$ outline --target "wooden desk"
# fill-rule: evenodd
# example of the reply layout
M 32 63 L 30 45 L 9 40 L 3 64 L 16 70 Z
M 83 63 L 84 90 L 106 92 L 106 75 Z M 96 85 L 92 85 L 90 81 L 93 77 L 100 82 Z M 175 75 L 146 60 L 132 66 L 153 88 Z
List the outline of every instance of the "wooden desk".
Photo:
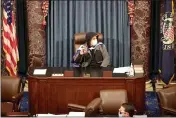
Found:
M 144 112 L 145 100 L 145 76 L 140 75 L 136 75 L 135 77 L 89 77 L 70 77 L 72 72 L 70 70 L 70 74 L 68 71 L 67 74 L 69 75 L 63 75 L 66 77 L 40 77 L 30 76 L 28 77 L 29 85 L 29 104 L 30 114 L 34 115 L 37 114 L 44 114 L 48 113 L 57 114 L 64 114 L 68 113 L 67 104 L 69 103 L 73 103 L 82 105 L 86 105 L 92 100 L 97 97 L 99 97 L 99 94 L 100 90 L 105 89 L 126 89 L 128 94 L 129 102 L 134 104 L 139 112 Z M 105 74 L 111 75 L 107 70 L 103 76 L 108 76 Z M 70 76 L 68 77 L 65 76 Z
M 11 112 L 7 113 L 4 113 L 4 116 L 1 117 L 30 117 L 30 114 L 27 112 Z

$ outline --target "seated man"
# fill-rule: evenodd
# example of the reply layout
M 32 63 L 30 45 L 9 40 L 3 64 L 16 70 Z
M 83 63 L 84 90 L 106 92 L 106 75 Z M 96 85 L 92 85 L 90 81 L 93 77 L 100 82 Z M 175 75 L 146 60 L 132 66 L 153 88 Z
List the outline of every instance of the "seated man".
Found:
M 134 106 L 131 104 L 127 103 L 123 103 L 120 108 L 119 111 L 119 117 L 133 117 L 133 115 L 134 115 L 136 111 Z
M 73 63 L 77 63 L 75 64 L 79 66 L 77 67 L 107 67 L 110 63 L 110 59 L 109 55 L 105 46 L 102 42 L 98 42 L 97 38 L 98 36 L 98 34 L 93 32 L 90 32 L 86 34 L 86 43 L 85 45 L 81 45 L 74 55 L 73 58 Z

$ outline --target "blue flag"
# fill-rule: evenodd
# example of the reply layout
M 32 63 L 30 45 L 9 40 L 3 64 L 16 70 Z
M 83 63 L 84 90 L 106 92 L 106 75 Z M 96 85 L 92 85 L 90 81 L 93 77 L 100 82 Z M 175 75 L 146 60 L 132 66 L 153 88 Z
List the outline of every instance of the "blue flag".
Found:
M 165 0 L 165 12 L 162 18 L 161 25 L 161 30 L 160 28 L 161 34 L 161 45 L 160 50 L 161 48 L 160 59 L 160 68 L 162 77 L 162 81 L 167 84 L 169 83 L 169 81 L 173 75 L 174 73 L 174 55 L 175 57 L 174 50 L 174 28 L 173 24 L 174 8 L 174 4 L 173 0 Z

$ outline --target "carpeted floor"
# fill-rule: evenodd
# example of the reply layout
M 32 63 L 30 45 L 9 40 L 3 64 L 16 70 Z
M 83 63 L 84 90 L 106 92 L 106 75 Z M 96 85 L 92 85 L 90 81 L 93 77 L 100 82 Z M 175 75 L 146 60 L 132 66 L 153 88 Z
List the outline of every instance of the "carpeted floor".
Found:
M 145 95 L 146 96 L 145 99 L 145 105 L 146 113 L 148 117 L 159 117 L 160 115 L 160 110 L 158 104 L 157 96 L 156 92 L 146 92 Z
M 24 95 L 22 99 L 21 104 L 20 111 L 23 112 L 28 112 L 29 108 L 28 105 L 28 92 L 24 92 Z
M 157 97 L 155 92 L 146 92 L 145 105 L 146 105 L 145 107 L 146 111 L 146 115 L 149 117 L 159 117 L 160 115 L 158 104 L 158 102 Z M 26 112 L 28 112 L 29 108 L 28 110 L 28 92 L 26 92 L 25 91 L 24 96 L 22 99 L 21 111 Z

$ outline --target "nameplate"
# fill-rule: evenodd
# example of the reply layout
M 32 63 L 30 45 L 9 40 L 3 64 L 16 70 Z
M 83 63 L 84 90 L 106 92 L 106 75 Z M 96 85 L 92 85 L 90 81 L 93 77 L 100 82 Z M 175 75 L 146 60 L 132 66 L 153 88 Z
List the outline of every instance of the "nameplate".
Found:
M 45 75 L 47 70 L 48 69 L 34 69 L 33 75 Z
M 129 72 L 130 68 L 131 67 L 120 67 L 118 68 L 114 68 L 113 73 L 124 73 Z
M 52 74 L 52 76 L 63 77 L 65 75 L 62 73 L 56 73 Z
M 90 74 L 83 74 L 83 77 L 90 77 Z
M 76 116 L 80 117 L 80 116 L 84 117 L 85 116 L 85 112 L 68 112 L 70 113 L 66 116 L 73 116 L 71 117 Z
M 61 116 L 66 117 L 68 115 L 66 114 L 62 114 L 58 115 L 52 114 L 37 114 L 38 117 L 42 116 L 41 117 L 45 116 L 43 117 L 48 116 L 48 117 L 51 116 L 59 116 L 63 117 Z

